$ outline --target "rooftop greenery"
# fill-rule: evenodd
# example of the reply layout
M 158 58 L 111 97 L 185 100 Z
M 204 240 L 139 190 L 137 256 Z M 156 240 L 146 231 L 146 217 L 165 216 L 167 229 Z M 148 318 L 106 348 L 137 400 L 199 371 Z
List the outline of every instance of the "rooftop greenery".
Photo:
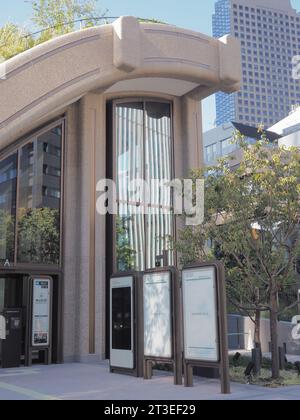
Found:
M 0 28 L 0 59 L 4 61 L 13 57 L 33 47 L 45 42 L 58 36 L 73 32 L 77 30 L 89 28 L 101 24 L 109 23 L 118 18 L 108 16 L 108 10 L 100 7 L 99 0 L 29 0 L 32 6 L 31 25 L 29 29 L 11 22 L 8 22 Z M 154 19 L 142 19 L 141 17 L 140 22 L 163 23 Z

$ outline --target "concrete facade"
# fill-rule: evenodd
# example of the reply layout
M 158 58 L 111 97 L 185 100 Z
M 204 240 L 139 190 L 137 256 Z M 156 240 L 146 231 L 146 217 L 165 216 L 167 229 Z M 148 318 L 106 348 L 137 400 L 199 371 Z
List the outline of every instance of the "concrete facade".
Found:
M 282 137 L 279 142 L 279 146 L 292 147 L 300 147 L 300 108 L 298 107 L 285 118 L 278 122 L 269 129 L 281 135 Z
M 236 143 L 235 138 L 236 133 L 240 133 L 248 144 L 252 144 L 261 139 L 263 134 L 269 141 L 276 144 L 281 141 L 281 134 L 268 130 L 259 130 L 255 127 L 233 122 L 232 123 L 224 124 L 217 127 L 204 133 L 203 138 L 205 165 L 215 165 L 218 159 L 230 156 L 239 159 L 241 152 L 239 145 Z
M 109 100 L 124 98 L 153 98 L 170 100 L 173 105 L 174 157 L 175 175 L 180 177 L 191 169 L 203 166 L 201 100 L 218 91 L 233 92 L 239 89 L 241 74 L 239 41 L 231 36 L 226 36 L 219 40 L 201 34 L 167 25 L 142 23 L 131 17 L 122 17 L 114 23 L 66 35 L 52 40 L 23 53 L 1 65 L 6 73 L 6 79 L 0 81 L 0 150 L 10 149 L 17 141 L 45 124 L 63 116 L 66 122 L 66 135 L 64 156 L 63 239 L 63 361 L 97 361 L 105 358 L 105 337 L 106 317 L 105 313 L 106 265 L 106 218 L 96 212 L 96 185 L 99 180 L 105 178 L 107 173 L 106 105 Z
M 238 315 L 228 315 L 229 333 L 230 350 L 245 350 L 250 351 L 253 349 L 254 335 L 254 323 L 249 318 Z M 286 348 L 288 355 L 300 356 L 300 340 L 293 339 L 292 331 L 295 325 L 290 322 L 279 322 L 279 328 L 278 332 L 279 336 L 279 345 Z M 261 337 L 262 353 L 270 353 L 270 343 L 271 339 L 270 332 L 270 319 L 261 319 Z

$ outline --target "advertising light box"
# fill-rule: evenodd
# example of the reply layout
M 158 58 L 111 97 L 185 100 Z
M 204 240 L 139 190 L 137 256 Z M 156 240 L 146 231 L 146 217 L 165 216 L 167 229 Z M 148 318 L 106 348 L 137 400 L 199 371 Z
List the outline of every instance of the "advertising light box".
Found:
M 35 278 L 33 284 L 33 304 L 32 327 L 32 347 L 46 347 L 50 345 L 50 315 L 51 283 L 50 279 L 41 278 L 41 279 Z
M 171 272 L 162 272 L 160 273 L 151 273 L 144 275 L 144 353 L 146 357 L 163 358 L 167 359 L 173 357 L 172 344 L 172 327 L 171 300 L 172 296 L 171 289 Z
M 216 271 L 214 267 L 200 267 L 183 270 L 182 277 L 183 299 L 184 333 L 184 345 L 185 359 L 207 362 L 218 362 L 220 357 L 218 339 L 217 294 Z

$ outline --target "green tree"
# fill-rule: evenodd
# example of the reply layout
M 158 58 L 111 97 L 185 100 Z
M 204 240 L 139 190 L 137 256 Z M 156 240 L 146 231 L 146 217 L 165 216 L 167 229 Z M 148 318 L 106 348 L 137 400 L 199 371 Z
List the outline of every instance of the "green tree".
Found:
M 118 266 L 118 270 L 123 271 L 128 271 L 136 269 L 136 251 L 131 247 L 130 240 L 128 235 L 129 231 L 128 223 L 131 221 L 131 217 L 121 217 L 123 218 L 118 217 L 116 223 L 116 237 L 117 235 L 116 249 Z
M 0 56 L 6 60 L 16 55 L 57 36 L 69 33 L 76 29 L 76 20 L 83 20 L 83 27 L 87 27 L 94 26 L 98 22 L 93 18 L 98 17 L 104 17 L 107 11 L 101 11 L 98 5 L 98 0 L 33 0 L 29 2 L 32 4 L 32 21 L 35 25 L 36 31 L 42 31 L 38 36 L 31 36 L 29 31 L 13 23 L 8 23 L 0 28 Z
M 116 221 L 116 234 L 117 238 L 116 245 L 116 254 L 118 265 L 118 271 L 128 271 L 136 269 L 136 252 L 131 246 L 129 236 L 129 229 L 128 224 L 131 220 L 131 217 L 124 217 L 122 218 L 118 217 Z
M 11 58 L 24 51 L 34 46 L 35 42 L 31 36 L 26 32 L 26 30 L 12 23 L 8 23 L 0 28 L 0 56 L 6 60 Z
M 75 30 L 75 25 L 74 21 L 84 19 L 85 21 L 85 26 L 91 26 L 95 23 L 93 18 L 105 16 L 106 11 L 104 12 L 99 9 L 98 4 L 98 0 L 32 0 L 33 15 L 32 20 L 36 27 L 40 30 L 48 28 L 48 30 L 44 32 L 40 40 L 42 42 L 45 38 L 65 34 Z
M 0 261 L 5 262 L 7 258 L 12 263 L 14 252 L 15 227 L 15 217 L 8 212 L 4 210 L 0 210 Z
M 228 296 L 232 304 L 255 319 L 255 315 L 259 318 L 262 311 L 270 312 L 270 320 L 272 351 L 272 375 L 276 380 L 279 376 L 278 321 L 281 309 L 278 302 L 278 295 L 293 288 L 298 280 L 295 268 L 300 252 L 299 218 L 300 178 L 300 154 L 298 150 L 272 147 L 265 137 L 254 146 L 249 146 L 239 134 L 237 138 L 243 151 L 243 158 L 238 168 L 234 170 L 230 167 L 230 159 L 221 159 L 217 165 L 206 170 L 193 172 L 193 178 L 206 177 L 205 198 L 205 222 L 200 226 L 187 228 L 182 231 L 177 246 L 183 262 L 212 259 L 212 251 L 207 252 L 206 241 L 212 241 L 215 246 L 215 255 L 225 263 L 226 269 Z M 296 301 L 288 308 L 282 308 L 283 311 L 297 305 Z
M 59 264 L 60 248 L 60 222 L 59 211 L 55 209 L 45 208 L 40 208 L 36 209 L 20 209 L 18 219 L 18 261 L 25 263 L 54 264 Z

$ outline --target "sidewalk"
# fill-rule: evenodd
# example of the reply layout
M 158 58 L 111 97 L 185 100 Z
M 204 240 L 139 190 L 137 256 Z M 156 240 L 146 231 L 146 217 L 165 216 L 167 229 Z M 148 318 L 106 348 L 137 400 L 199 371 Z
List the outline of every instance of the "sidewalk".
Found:
M 168 400 L 220 400 L 224 399 L 235 400 L 300 400 L 300 387 L 289 387 L 272 390 L 248 385 L 232 384 L 232 394 L 228 396 L 221 396 L 220 391 L 220 384 L 217 380 L 196 379 L 194 388 L 175 387 L 172 378 L 163 374 L 156 374 L 153 380 L 147 381 L 126 376 L 109 374 L 107 362 L 98 365 L 76 364 L 71 364 L 48 366 L 40 366 L 26 369 L 0 370 L 0 400 L 126 400 L 153 400 L 157 401 Z

